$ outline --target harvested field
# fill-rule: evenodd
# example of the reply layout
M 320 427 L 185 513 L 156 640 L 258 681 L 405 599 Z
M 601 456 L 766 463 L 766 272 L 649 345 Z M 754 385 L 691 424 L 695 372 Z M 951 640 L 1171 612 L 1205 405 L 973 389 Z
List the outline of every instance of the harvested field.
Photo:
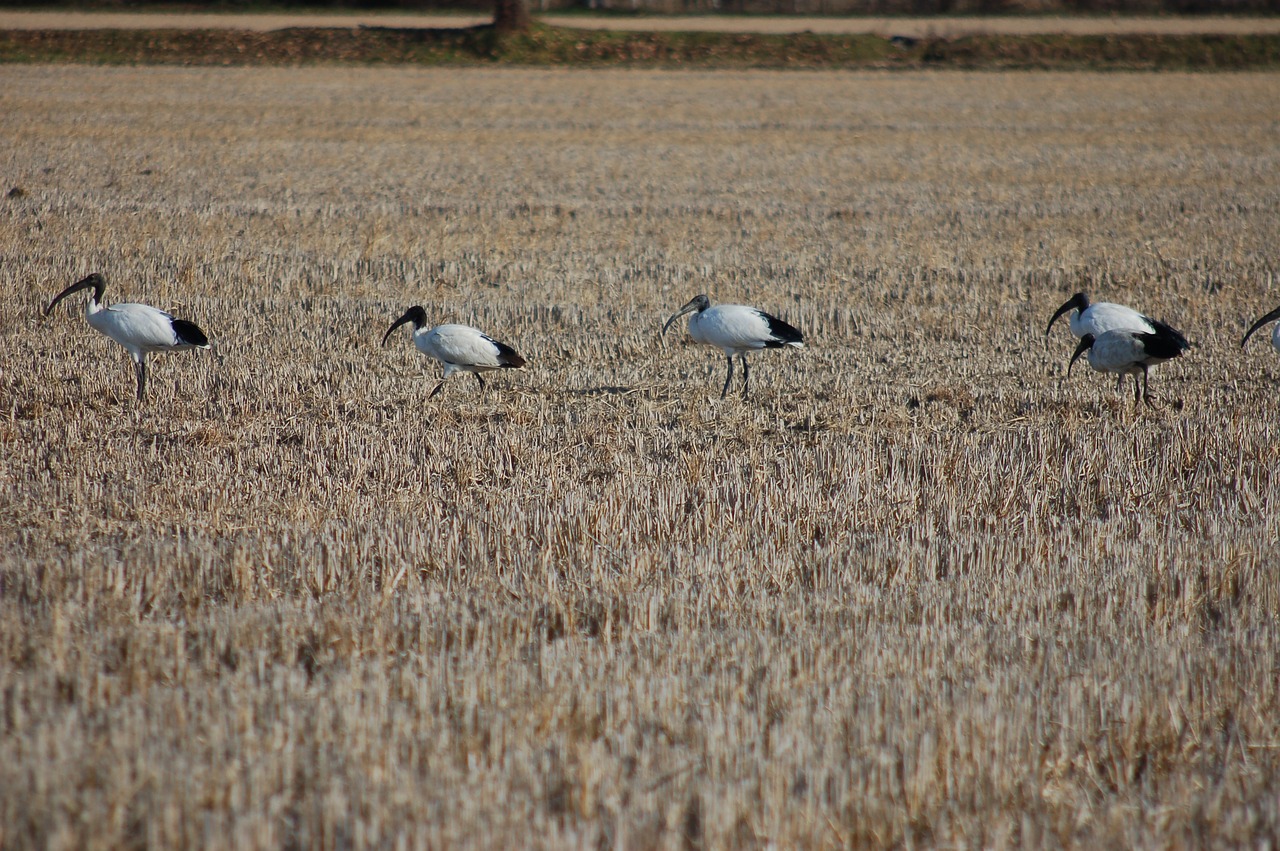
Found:
M 223 846 L 434 847 L 1228 846 L 1280 833 L 1280 676 L 1276 390 L 1280 361 L 1263 336 L 1239 349 L 1248 323 L 1280 302 L 1274 275 L 1280 232 L 1280 82 L 1275 75 L 724 73 L 0 67 L 0 212 L 0 845 L 7 847 Z M 1139 409 L 1088 367 L 1064 374 L 1075 341 L 1047 317 L 1079 288 L 1171 321 L 1195 344 L 1188 357 L 1152 371 L 1158 409 Z M 150 400 L 138 405 L 126 355 L 68 308 L 41 316 L 49 297 L 93 269 L 108 275 L 107 299 L 151 302 L 200 323 L 218 351 L 153 359 Z M 754 358 L 752 399 L 719 398 L 724 359 L 660 324 L 694 293 L 764 307 L 803 329 L 810 346 Z M 428 402 L 439 369 L 385 328 L 414 302 L 435 320 L 474 323 L 522 352 L 530 367 L 493 376 L 485 395 L 464 375 Z

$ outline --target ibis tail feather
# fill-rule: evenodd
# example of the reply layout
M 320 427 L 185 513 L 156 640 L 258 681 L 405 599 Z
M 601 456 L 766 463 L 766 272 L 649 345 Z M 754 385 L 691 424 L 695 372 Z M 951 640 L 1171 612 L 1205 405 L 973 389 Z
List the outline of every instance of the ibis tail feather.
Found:
M 201 348 L 209 348 L 209 341 L 204 332 L 196 325 L 190 321 L 179 319 L 173 319 L 172 325 L 179 344 Z
M 803 348 L 804 342 L 802 333 L 797 329 L 783 320 L 766 313 L 760 313 L 767 322 L 772 340 L 765 344 L 767 348 L 777 348 L 787 345 Z
M 498 360 L 499 364 L 504 368 L 522 368 L 527 362 L 515 350 L 503 343 L 496 341 L 492 341 L 499 351 Z

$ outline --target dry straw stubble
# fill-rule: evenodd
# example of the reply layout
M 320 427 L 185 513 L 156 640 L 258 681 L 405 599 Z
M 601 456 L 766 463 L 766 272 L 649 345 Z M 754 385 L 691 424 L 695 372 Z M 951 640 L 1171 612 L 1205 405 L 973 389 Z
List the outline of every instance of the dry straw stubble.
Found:
M 13 68 L 3 68 L 5 175 L 26 193 L 3 202 L 0 304 L 0 786 L 5 845 L 382 845 L 399 835 L 413 844 L 679 846 L 1240 842 L 1277 830 L 1276 542 L 1274 388 L 1280 367 L 1264 344 L 1236 345 L 1250 318 L 1272 306 L 1277 187 L 1274 76 L 723 74 Z M 1088 370 L 1064 382 L 1068 335 L 1041 336 L 1047 314 L 1076 288 L 1139 306 L 1185 331 L 1197 347 L 1152 376 L 1163 410 L 1137 411 Z M 218 356 L 157 359 L 149 404 L 135 406 L 125 356 L 71 310 L 40 318 L 48 297 L 91 268 L 107 273 L 111 296 L 173 308 L 211 333 Z M 753 401 L 718 400 L 723 358 L 659 327 L 669 313 L 699 291 L 774 311 L 806 332 L 809 348 L 756 358 Z M 426 404 L 437 370 L 400 337 L 379 349 L 381 333 L 412 302 L 436 320 L 471 322 L 516 347 L 530 368 L 494 377 L 484 397 L 464 375 Z

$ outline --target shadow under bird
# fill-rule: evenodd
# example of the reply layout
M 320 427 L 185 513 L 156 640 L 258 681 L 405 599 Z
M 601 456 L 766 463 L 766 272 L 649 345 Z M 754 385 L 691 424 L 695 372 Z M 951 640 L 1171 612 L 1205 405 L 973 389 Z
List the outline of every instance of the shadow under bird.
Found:
M 1097 336 L 1088 333 L 1083 336 L 1068 365 L 1068 376 L 1075 362 L 1087 351 L 1089 364 L 1095 371 L 1117 373 L 1117 393 L 1122 389 L 1125 375 L 1132 375 L 1134 379 L 1136 405 L 1141 398 L 1148 406 L 1152 405 L 1148 389 L 1148 370 L 1152 366 L 1178 357 L 1191 346 L 1182 334 L 1164 323 L 1152 320 L 1154 331 L 1149 333 L 1124 330 L 1109 330 Z M 1141 396 L 1138 381 L 1138 374 L 1142 375 Z
M 483 392 L 486 387 L 481 372 L 523 367 L 526 362 L 514 349 L 493 339 L 474 327 L 458 324 L 446 324 L 428 328 L 426 314 L 422 306 L 412 306 L 390 327 L 382 339 L 383 346 L 392 332 L 405 323 L 413 324 L 412 339 L 417 350 L 443 364 L 444 376 L 431 393 L 429 399 L 440 393 L 449 377 L 457 371 L 469 372 L 475 376 Z
M 1274 321 L 1280 318 L 1280 306 L 1266 314 L 1257 320 L 1250 328 L 1244 336 L 1241 342 L 1241 348 L 1245 345 L 1252 334 L 1268 322 Z M 1271 342 L 1273 347 L 1280 352 L 1280 322 L 1273 329 Z
M 1144 333 L 1156 333 L 1156 321 L 1126 306 L 1107 302 L 1090 303 L 1085 292 L 1078 292 L 1057 309 L 1049 321 L 1045 333 L 1046 338 L 1058 318 L 1070 310 L 1069 325 L 1071 333 L 1079 339 L 1089 334 L 1099 337 L 1109 331 L 1120 330 Z
M 146 359 L 149 354 L 209 348 L 209 342 L 204 332 L 192 322 L 176 318 L 168 313 L 148 305 L 135 303 L 119 303 L 108 306 L 102 301 L 106 283 L 102 274 L 93 273 L 68 287 L 54 298 L 44 312 L 47 317 L 60 301 L 82 290 L 92 290 L 86 309 L 86 319 L 89 325 L 124 347 L 134 361 L 137 380 L 137 397 L 140 401 L 144 396 L 147 372 Z
M 713 307 L 705 293 L 693 298 L 665 322 L 662 334 L 680 317 L 692 313 L 688 323 L 689 335 L 697 342 L 717 347 L 725 353 L 728 367 L 722 398 L 726 396 L 732 380 L 734 355 L 738 355 L 741 362 L 743 375 L 743 399 L 748 397 L 749 369 L 746 353 L 756 350 L 788 346 L 802 348 L 804 344 L 802 333 L 786 322 L 755 308 L 739 305 L 718 305 Z

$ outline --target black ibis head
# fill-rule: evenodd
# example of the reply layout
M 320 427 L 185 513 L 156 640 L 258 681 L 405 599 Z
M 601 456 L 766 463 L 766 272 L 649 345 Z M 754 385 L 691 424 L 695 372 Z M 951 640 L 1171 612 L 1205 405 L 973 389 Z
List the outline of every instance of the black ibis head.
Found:
M 1081 339 L 1069 363 L 1068 370 L 1068 376 L 1075 362 L 1094 345 L 1095 339 L 1094 334 L 1086 334 Z
M 1074 309 L 1079 310 L 1082 314 L 1089 306 L 1089 302 L 1085 292 L 1079 292 L 1074 295 L 1060 307 L 1056 311 L 1051 318 L 1046 328 L 1045 335 L 1047 337 L 1053 325 L 1060 316 Z
M 420 306 L 415 305 L 407 310 L 387 331 L 382 340 L 382 345 L 384 345 L 392 332 L 402 325 L 407 323 L 412 322 L 415 331 L 422 327 L 427 323 L 426 315 L 424 309 Z
M 44 312 L 46 316 L 50 314 L 56 305 L 65 298 L 77 292 L 91 288 L 93 292 L 92 299 L 94 303 L 100 303 L 105 289 L 105 280 L 100 273 L 93 273 L 66 288 L 52 300 Z
M 694 312 L 702 312 L 710 307 L 710 299 L 704 294 L 699 294 L 688 302 L 675 314 L 670 317 L 664 325 L 662 333 L 664 334 L 673 323 L 679 318 L 687 314 Z
M 1241 346 L 1243 347 L 1252 334 L 1265 324 L 1280 318 L 1280 307 L 1279 307 L 1263 316 L 1255 322 L 1244 336 L 1241 342 Z

